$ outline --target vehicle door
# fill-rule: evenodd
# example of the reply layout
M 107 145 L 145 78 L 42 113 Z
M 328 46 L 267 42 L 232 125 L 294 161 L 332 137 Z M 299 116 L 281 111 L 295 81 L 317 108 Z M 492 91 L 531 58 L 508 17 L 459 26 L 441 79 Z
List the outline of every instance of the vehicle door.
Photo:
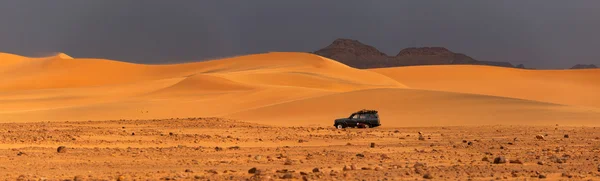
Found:
M 358 122 L 357 123 L 359 115 L 357 114 L 352 114 L 348 119 L 346 122 L 347 126 L 355 127 L 356 126 Z
M 356 114 L 358 115 L 357 120 L 356 118 L 357 123 L 361 123 L 364 124 L 369 123 L 365 121 L 367 121 L 366 115 L 368 114 Z

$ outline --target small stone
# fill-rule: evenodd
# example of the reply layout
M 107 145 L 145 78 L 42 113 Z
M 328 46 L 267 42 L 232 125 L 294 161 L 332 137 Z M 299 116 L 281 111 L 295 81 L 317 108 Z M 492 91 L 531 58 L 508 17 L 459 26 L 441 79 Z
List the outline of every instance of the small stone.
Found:
M 523 164 L 523 162 L 521 160 L 517 159 L 515 160 L 510 160 L 509 163 L 518 164 Z
M 502 164 L 506 163 L 506 158 L 503 156 L 498 156 L 500 157 L 496 157 L 493 162 L 495 164 Z
M 215 147 L 215 151 L 222 151 L 224 149 L 220 147 Z
M 120 175 L 117 179 L 117 181 L 126 181 L 127 180 L 125 176 L 124 175 Z
M 544 140 L 545 139 L 543 135 L 536 135 L 536 137 L 535 138 L 539 140 Z
M 487 157 L 483 157 L 481 161 L 489 162 L 489 158 Z
M 189 169 L 186 169 L 185 172 L 190 173 L 194 172 L 193 171 Z
M 66 151 L 66 146 L 60 146 L 57 148 L 57 152 L 60 153 L 66 153 L 67 149 Z
M 131 135 L 134 136 L 135 136 L 135 132 L 132 132 Z
M 262 156 L 261 155 L 257 155 L 253 158 L 256 160 L 261 160 L 262 158 Z
M 382 167 L 378 166 L 377 167 L 376 166 L 374 170 L 377 171 L 381 171 L 384 169 Z
M 248 170 L 249 175 L 250 174 L 256 174 L 258 171 L 256 167 L 254 167 Z
M 238 150 L 241 148 L 238 146 L 231 146 L 233 147 L 228 147 L 229 150 Z
M 424 141 L 426 139 L 421 135 L 419 135 L 418 140 Z
M 541 179 L 546 178 L 546 175 L 542 174 L 539 174 L 538 177 L 539 178 Z
M 381 157 L 381 159 L 392 159 L 386 154 L 382 154 Z
M 570 135 L 566 134 L 565 133 L 564 138 L 569 138 L 569 136 Z
M 427 173 L 423 175 L 423 178 L 428 179 L 433 179 L 433 176 L 429 173 Z
M 544 165 L 544 162 L 542 161 L 538 161 L 537 164 L 540 165 Z
M 293 164 L 292 160 L 288 159 L 284 162 L 284 165 L 292 165 Z
M 292 179 L 293 177 L 294 176 L 290 173 L 286 173 L 281 177 L 279 178 L 284 179 Z
M 375 147 L 375 143 L 371 143 L 370 146 L 372 148 L 374 148 Z
M 314 173 L 316 173 L 320 172 L 319 168 L 315 168 L 311 171 Z
M 356 157 L 364 158 L 366 156 L 363 154 L 360 153 L 356 154 Z
M 84 176 L 80 175 L 76 175 L 78 176 L 75 176 L 73 180 L 76 181 L 85 181 L 86 180 Z
M 351 166 L 347 165 L 346 165 L 343 167 L 343 171 L 347 171 L 352 170 Z

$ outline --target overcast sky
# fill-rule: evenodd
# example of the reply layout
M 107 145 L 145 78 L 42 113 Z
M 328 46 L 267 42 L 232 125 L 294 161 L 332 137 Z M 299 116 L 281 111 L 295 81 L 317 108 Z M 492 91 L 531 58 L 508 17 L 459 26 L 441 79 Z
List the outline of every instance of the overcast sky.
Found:
M 464 53 L 479 60 L 492 61 L 505 61 L 537 68 L 561 68 L 570 67 L 577 63 L 600 64 L 600 0 L 567 1 L 563 0 L 500 0 L 496 1 L 464 0 L 439 1 L 365 0 L 180 0 L 176 1 L 156 0 L 0 0 L 0 51 L 31 56 L 41 56 L 56 52 L 64 52 L 74 57 L 95 57 L 142 63 L 162 63 L 201 60 L 245 54 L 273 51 L 314 51 L 328 45 L 336 38 L 351 38 L 373 46 L 390 55 L 395 55 L 403 48 L 414 46 L 443 46 L 455 52 Z

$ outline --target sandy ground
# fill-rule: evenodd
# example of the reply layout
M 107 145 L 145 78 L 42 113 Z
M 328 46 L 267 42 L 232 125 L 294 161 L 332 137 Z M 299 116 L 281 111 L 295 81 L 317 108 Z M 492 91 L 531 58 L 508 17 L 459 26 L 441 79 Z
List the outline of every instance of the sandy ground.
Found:
M 166 120 L 126 120 L 79 122 L 9 123 L 0 124 L 0 171 L 7 180 L 21 179 L 76 180 L 259 180 L 284 179 L 307 180 L 420 180 L 430 176 L 437 180 L 488 180 L 501 179 L 516 180 L 545 178 L 566 180 L 577 179 L 600 179 L 600 128 L 555 126 L 542 127 L 512 126 L 430 127 L 398 128 L 384 127 L 365 129 L 352 128 L 340 130 L 330 127 L 281 127 L 253 124 L 217 118 L 193 118 Z M 494 164 L 494 159 L 501 156 L 505 157 L 506 163 Z M 65 146 L 64 152 L 57 152 L 58 146 Z M 537 135 L 543 136 L 544 140 L 536 139 Z

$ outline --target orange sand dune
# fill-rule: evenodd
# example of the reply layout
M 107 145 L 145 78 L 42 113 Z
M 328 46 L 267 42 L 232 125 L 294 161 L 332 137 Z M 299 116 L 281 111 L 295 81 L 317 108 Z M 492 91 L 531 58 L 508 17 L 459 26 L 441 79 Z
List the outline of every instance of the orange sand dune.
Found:
M 229 117 L 259 123 L 278 125 L 330 125 L 333 118 L 346 116 L 351 112 L 364 108 L 379 109 L 386 126 L 497 124 L 555 124 L 592 125 L 600 116 L 596 107 L 598 97 L 591 94 L 599 89 L 596 82 L 599 74 L 594 71 L 534 71 L 478 66 L 441 66 L 362 70 L 352 68 L 330 59 L 308 53 L 276 52 L 235 57 L 203 62 L 162 65 L 136 64 L 103 59 L 83 58 L 74 58 L 62 53 L 50 57 L 32 58 L 0 53 L 0 122 L 18 122 L 63 120 L 156 119 L 183 117 Z
M 361 109 L 366 108 L 379 110 L 383 125 L 395 127 L 410 126 L 433 126 L 476 125 L 517 124 L 536 125 L 585 125 L 596 126 L 600 124 L 597 120 L 600 116 L 600 109 L 594 109 L 568 106 L 508 98 L 468 94 L 408 89 L 369 89 L 317 97 L 235 113 L 227 116 L 229 118 L 241 119 L 276 125 L 298 125 L 309 124 L 331 126 L 335 118 L 348 117 L 351 112 Z
M 463 65 L 445 65 L 443 66 L 421 66 L 392 68 L 372 69 L 373 72 L 377 72 L 390 77 L 412 88 L 487 95 L 525 99 L 553 103 L 584 106 L 600 107 L 600 70 L 591 69 L 585 70 L 531 70 L 485 66 Z

